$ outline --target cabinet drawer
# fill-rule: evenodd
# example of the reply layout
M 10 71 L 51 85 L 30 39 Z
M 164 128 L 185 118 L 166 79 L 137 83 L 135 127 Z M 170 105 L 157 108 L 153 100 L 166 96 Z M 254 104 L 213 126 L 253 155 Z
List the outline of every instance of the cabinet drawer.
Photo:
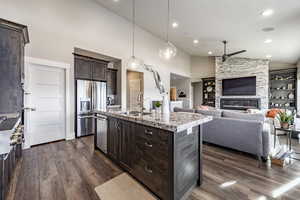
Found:
M 139 151 L 144 153 L 148 155 L 145 156 L 155 157 L 156 160 L 160 160 L 167 161 L 169 153 L 169 151 L 168 144 L 162 143 L 163 142 L 158 142 L 152 139 L 149 139 L 141 137 L 136 137 L 135 145 L 138 149 Z
M 159 168 L 162 173 L 166 173 L 168 171 L 169 167 L 168 157 L 169 155 L 167 151 L 164 154 L 160 153 L 154 149 L 151 149 L 147 147 L 145 148 L 143 143 L 138 143 L 140 144 L 136 144 L 135 149 L 135 154 L 136 152 L 135 158 L 137 159 L 134 159 L 138 161 L 142 159 L 143 159 L 159 167 Z
M 158 166 L 144 159 L 139 159 L 136 163 L 133 168 L 133 175 L 139 180 L 153 192 L 158 195 L 161 199 L 168 199 L 169 193 L 169 183 L 168 181 L 169 179 L 167 174 L 161 172 Z
M 152 142 L 164 144 L 168 144 L 169 140 L 170 133 L 166 131 L 151 127 L 141 125 L 137 125 L 136 132 L 136 134 L 135 132 L 137 138 L 143 138 L 147 139 Z

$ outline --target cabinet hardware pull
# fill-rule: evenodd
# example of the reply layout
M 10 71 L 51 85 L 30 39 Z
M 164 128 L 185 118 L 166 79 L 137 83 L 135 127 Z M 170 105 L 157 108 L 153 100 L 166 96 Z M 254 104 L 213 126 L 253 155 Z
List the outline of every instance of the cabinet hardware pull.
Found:
M 154 147 L 152 146 L 154 145 L 147 143 L 149 142 L 145 142 L 145 146 L 149 147 L 150 148 Z
M 145 171 L 149 173 L 153 173 L 153 170 L 149 169 L 149 167 L 147 166 L 145 166 Z
M 153 135 L 153 132 L 151 131 L 145 130 L 145 133 L 148 135 Z

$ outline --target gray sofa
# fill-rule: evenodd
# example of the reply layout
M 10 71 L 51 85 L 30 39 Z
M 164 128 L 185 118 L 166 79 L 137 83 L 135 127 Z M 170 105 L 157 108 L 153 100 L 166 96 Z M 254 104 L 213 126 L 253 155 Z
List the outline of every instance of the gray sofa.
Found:
M 273 128 L 271 124 L 265 120 L 264 114 L 250 114 L 232 111 L 212 110 L 198 110 L 190 109 L 174 108 L 174 112 L 190 112 L 213 116 L 213 120 L 203 125 L 203 141 L 225 147 L 249 153 L 257 156 L 260 158 L 267 159 L 273 149 L 273 139 L 272 134 Z

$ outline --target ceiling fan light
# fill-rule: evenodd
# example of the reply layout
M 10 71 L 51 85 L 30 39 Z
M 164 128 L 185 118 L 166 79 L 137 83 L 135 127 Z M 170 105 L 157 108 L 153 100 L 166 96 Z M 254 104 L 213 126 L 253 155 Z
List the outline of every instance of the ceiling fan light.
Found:
M 171 58 L 175 57 L 177 53 L 177 49 L 171 42 L 167 42 L 167 44 L 166 42 L 164 47 L 159 50 L 159 56 L 164 59 L 166 60 L 170 60 Z
M 127 64 L 127 68 L 133 69 L 137 69 L 142 67 L 144 64 L 143 60 L 139 59 L 134 56 L 131 56 L 128 61 Z

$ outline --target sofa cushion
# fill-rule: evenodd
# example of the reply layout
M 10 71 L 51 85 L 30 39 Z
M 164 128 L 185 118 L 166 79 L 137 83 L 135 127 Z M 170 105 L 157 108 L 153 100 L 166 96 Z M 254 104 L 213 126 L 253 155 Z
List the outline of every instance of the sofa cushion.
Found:
M 174 108 L 174 112 L 188 112 L 195 113 L 195 110 L 193 109 L 189 109 L 176 107 Z
M 262 114 L 256 114 L 242 113 L 231 111 L 223 111 L 223 117 L 236 119 L 251 120 L 260 121 L 264 121 L 265 119 L 264 115 Z
M 207 115 L 215 117 L 221 117 L 222 115 L 222 111 L 220 110 L 205 110 L 197 109 L 195 112 L 200 114 Z

